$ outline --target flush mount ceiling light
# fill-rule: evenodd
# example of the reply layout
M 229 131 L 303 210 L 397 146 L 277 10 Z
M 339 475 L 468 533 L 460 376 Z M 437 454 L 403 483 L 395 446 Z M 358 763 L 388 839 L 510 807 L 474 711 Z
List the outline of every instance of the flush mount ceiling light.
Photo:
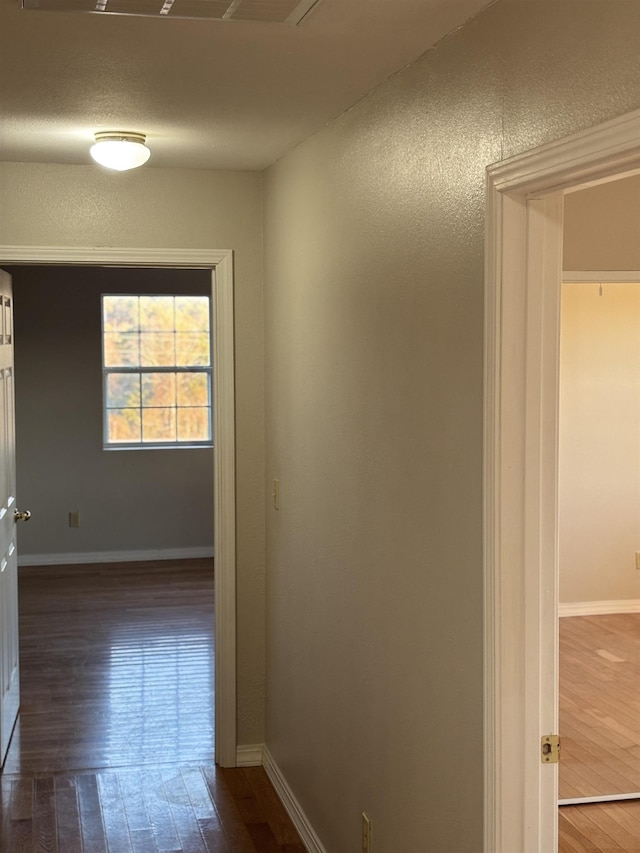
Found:
M 139 167 L 146 163 L 150 156 L 150 151 L 145 144 L 146 138 L 145 134 L 134 132 L 108 131 L 95 133 L 95 143 L 90 150 L 91 157 L 101 165 L 114 170 L 123 171 Z

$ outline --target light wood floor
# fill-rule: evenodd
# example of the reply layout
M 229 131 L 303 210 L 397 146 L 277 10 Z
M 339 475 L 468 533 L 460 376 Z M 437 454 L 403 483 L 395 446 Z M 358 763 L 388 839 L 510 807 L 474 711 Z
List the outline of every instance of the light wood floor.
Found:
M 640 801 L 631 801 L 623 803 L 594 804 L 575 806 L 564 806 L 559 809 L 559 853 L 640 853 Z
M 640 613 L 596 616 L 566 617 L 560 619 L 560 733 L 562 740 L 562 758 L 559 768 L 560 798 L 617 793 L 640 792 Z
M 305 850 L 262 768 L 222 770 L 213 764 L 213 562 L 200 560 L 180 563 L 169 562 L 20 569 L 22 690 L 21 713 L 2 774 L 0 848 L 3 853 L 247 853 L 301 853 Z
M 640 613 L 601 616 L 563 617 L 560 621 L 560 728 L 562 755 L 559 770 L 560 798 L 567 798 L 617 793 L 640 792 Z M 565 806 L 560 809 L 560 853 L 591 853 L 595 851 L 621 851 L 640 853 L 640 801 L 574 806 Z

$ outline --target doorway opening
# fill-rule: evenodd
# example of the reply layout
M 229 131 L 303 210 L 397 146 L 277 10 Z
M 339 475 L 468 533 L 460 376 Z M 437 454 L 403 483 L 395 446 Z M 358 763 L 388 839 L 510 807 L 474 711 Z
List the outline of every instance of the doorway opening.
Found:
M 204 374 L 159 372 L 167 361 L 197 360 L 210 368 L 210 336 L 191 329 L 210 329 L 211 271 L 203 270 L 6 265 L 13 287 L 15 346 L 17 447 L 17 493 L 31 509 L 31 522 L 20 526 L 19 541 L 21 712 L 4 767 L 5 774 L 94 770 L 103 767 L 214 760 L 213 447 L 158 447 L 157 436 L 178 438 L 176 427 L 195 435 L 203 426 L 202 409 L 175 410 L 196 389 L 198 403 L 211 405 L 209 388 L 202 392 Z M 111 332 L 112 358 L 123 364 L 154 365 L 142 382 L 138 373 L 123 374 L 128 382 L 110 383 L 110 396 L 103 398 L 101 303 L 103 294 L 117 294 L 119 311 L 112 323 L 129 331 Z M 145 446 L 113 452 L 104 449 L 102 414 L 107 401 L 130 407 L 115 409 L 116 428 L 144 426 Z M 142 339 L 130 329 L 133 319 L 132 304 L 155 329 Z M 132 405 L 142 403 L 150 408 L 143 416 Z M 167 333 L 169 323 L 180 330 Z
M 640 799 L 640 579 L 636 557 L 640 536 L 640 289 L 635 252 L 639 180 L 613 182 L 569 196 L 565 209 L 565 262 L 580 271 L 564 272 L 562 287 L 560 388 L 559 503 L 560 726 L 563 750 L 559 770 L 559 804 L 580 805 Z M 560 813 L 567 832 L 579 832 L 581 821 L 595 810 L 566 809 Z M 610 241 L 600 225 L 601 218 L 618 224 L 619 234 L 630 228 L 629 240 Z M 590 259 L 598 261 L 599 271 L 587 271 Z M 640 832 L 639 823 L 632 842 L 635 850 Z M 613 816 L 602 814 L 602 822 Z
M 586 845 L 593 850 L 637 851 L 640 834 L 640 577 L 634 560 L 640 534 L 640 292 L 638 281 L 635 228 L 629 240 L 621 239 L 636 217 L 638 177 L 600 185 L 565 197 L 564 246 L 565 265 L 582 271 L 563 273 L 561 309 L 559 409 L 559 726 L 562 748 L 558 769 L 559 801 L 558 851 L 565 853 Z M 601 219 L 618 224 L 618 241 L 612 241 L 598 224 Z M 599 272 L 584 271 L 591 263 L 602 268 Z
M 233 259 L 231 251 L 160 249 L 96 249 L 88 247 L 22 247 L 0 246 L 0 264 L 9 266 L 32 265 L 90 266 L 201 269 L 210 270 L 213 317 L 213 381 L 215 405 L 213 418 L 215 441 L 213 454 L 214 536 L 216 547 L 215 599 L 215 757 L 218 764 L 227 767 L 236 766 L 236 696 L 235 579 L 235 444 L 233 318 Z
M 560 287 L 562 276 L 562 229 L 564 196 L 566 192 L 640 172 L 640 112 L 635 112 L 492 166 L 487 171 L 487 215 L 485 339 L 485 853 L 509 853 L 514 850 L 542 853 L 558 849 L 558 765 L 544 761 L 541 738 L 558 732 L 558 392 Z

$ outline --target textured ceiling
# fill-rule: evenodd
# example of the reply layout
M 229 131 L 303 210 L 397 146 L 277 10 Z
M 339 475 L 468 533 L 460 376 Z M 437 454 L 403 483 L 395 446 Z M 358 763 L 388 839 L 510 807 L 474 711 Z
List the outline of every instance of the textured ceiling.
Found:
M 152 153 L 150 166 L 232 169 L 263 169 L 447 34 L 489 4 L 487 0 L 321 0 L 298 25 L 228 20 L 192 20 L 179 18 L 20 9 L 20 0 L 0 0 L 0 160 L 76 163 L 89 163 L 88 147 L 96 130 L 132 130 L 146 133 Z

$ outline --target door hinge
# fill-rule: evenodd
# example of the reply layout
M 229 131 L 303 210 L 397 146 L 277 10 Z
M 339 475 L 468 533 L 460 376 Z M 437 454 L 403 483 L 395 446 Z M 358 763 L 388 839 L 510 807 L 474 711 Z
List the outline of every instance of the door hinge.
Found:
M 541 763 L 558 763 L 560 756 L 560 737 L 556 735 L 546 735 L 541 738 Z

